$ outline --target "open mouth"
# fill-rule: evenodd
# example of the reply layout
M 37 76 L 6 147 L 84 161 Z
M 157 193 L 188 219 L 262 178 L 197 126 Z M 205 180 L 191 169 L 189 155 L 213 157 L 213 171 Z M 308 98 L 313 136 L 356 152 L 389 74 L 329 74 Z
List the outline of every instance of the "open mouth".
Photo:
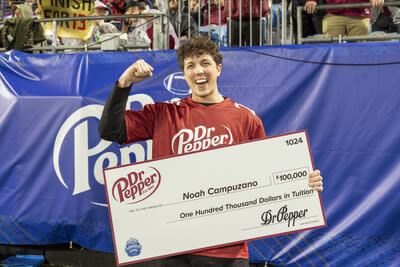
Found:
M 199 79 L 198 79 L 194 82 L 198 85 L 203 85 L 207 83 L 209 81 L 207 79 L 203 78 Z

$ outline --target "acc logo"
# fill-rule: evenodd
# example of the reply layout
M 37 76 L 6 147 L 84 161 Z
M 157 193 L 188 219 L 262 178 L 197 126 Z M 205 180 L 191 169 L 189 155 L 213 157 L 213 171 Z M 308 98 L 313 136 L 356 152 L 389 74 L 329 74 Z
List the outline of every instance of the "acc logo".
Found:
M 150 196 L 156 191 L 160 184 L 161 176 L 159 172 L 156 168 L 152 167 L 148 167 L 146 171 L 142 170 L 138 171 L 133 171 L 128 173 L 126 177 L 122 177 L 116 180 L 112 187 L 112 192 L 113 198 L 117 201 L 121 203 L 130 204 L 137 203 L 144 200 Z
M 127 255 L 131 257 L 140 255 L 141 254 L 142 246 L 137 239 L 133 238 L 130 238 L 126 243 L 125 251 L 127 254 Z
M 183 74 L 182 72 L 177 72 L 171 74 L 164 79 L 163 83 L 165 88 L 170 92 L 177 95 L 186 95 L 191 94 L 191 90 L 187 84 Z

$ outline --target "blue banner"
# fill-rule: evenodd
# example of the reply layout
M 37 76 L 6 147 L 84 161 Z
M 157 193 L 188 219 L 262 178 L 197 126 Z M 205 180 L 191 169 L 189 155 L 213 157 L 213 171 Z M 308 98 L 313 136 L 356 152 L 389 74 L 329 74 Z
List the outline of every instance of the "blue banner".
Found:
M 252 109 L 261 117 L 268 136 L 304 129 L 308 131 L 315 166 L 323 173 L 325 190 L 321 193 L 328 227 L 319 229 L 249 242 L 250 261 L 271 263 L 282 266 L 395 266 L 400 260 L 400 229 L 395 221 L 400 215 L 400 150 L 400 125 L 400 94 L 399 90 L 400 64 L 400 43 L 352 44 L 341 44 L 222 49 L 224 58 L 222 74 L 219 79 L 219 88 L 222 94 Z M 113 246 L 102 174 L 103 168 L 151 159 L 151 141 L 120 146 L 100 139 L 97 133 L 98 122 L 105 102 L 120 74 L 136 60 L 142 58 L 154 67 L 153 77 L 133 86 L 128 102 L 129 108 L 140 109 L 144 104 L 187 97 L 190 91 L 177 64 L 175 51 L 152 52 L 124 52 L 57 54 L 27 54 L 13 50 L 0 55 L 0 243 L 34 245 L 73 242 L 90 249 L 112 252 Z

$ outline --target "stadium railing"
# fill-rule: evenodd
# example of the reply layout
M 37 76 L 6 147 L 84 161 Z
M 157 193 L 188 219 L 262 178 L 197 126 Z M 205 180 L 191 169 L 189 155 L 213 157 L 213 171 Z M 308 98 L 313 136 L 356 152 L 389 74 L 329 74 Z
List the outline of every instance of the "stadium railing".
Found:
M 99 42 L 90 42 L 83 45 L 73 45 L 67 46 L 58 44 L 57 23 L 69 21 L 98 20 L 109 20 L 131 18 L 151 18 L 153 22 L 153 50 L 163 50 L 168 49 L 169 45 L 168 31 L 168 20 L 166 14 L 132 14 L 130 15 L 95 16 L 67 18 L 55 18 L 35 19 L 35 22 L 44 23 L 52 23 L 53 27 L 51 45 L 25 49 L 22 51 L 28 52 L 41 51 L 45 52 L 48 51 L 53 52 L 73 50 L 82 50 L 86 51 L 91 50 L 101 50 L 101 43 L 108 41 L 113 38 L 118 38 L 122 33 L 113 36 L 108 39 L 103 40 Z M 149 50 L 149 45 L 142 42 L 128 42 L 126 43 L 121 43 L 120 47 L 118 47 L 114 50 Z M 5 48 L 0 48 L 0 52 L 5 51 Z

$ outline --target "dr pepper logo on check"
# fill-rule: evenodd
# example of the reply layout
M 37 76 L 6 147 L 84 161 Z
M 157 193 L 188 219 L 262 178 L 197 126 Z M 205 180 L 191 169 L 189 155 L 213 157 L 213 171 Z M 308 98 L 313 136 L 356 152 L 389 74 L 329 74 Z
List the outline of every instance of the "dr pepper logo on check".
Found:
M 116 180 L 112 187 L 113 198 L 117 201 L 121 203 L 130 204 L 136 203 L 142 201 L 152 195 L 157 189 L 159 185 L 161 180 L 161 176 L 159 172 L 155 167 L 149 167 L 143 170 L 137 171 L 133 171 L 128 173 L 126 177 L 122 177 Z

